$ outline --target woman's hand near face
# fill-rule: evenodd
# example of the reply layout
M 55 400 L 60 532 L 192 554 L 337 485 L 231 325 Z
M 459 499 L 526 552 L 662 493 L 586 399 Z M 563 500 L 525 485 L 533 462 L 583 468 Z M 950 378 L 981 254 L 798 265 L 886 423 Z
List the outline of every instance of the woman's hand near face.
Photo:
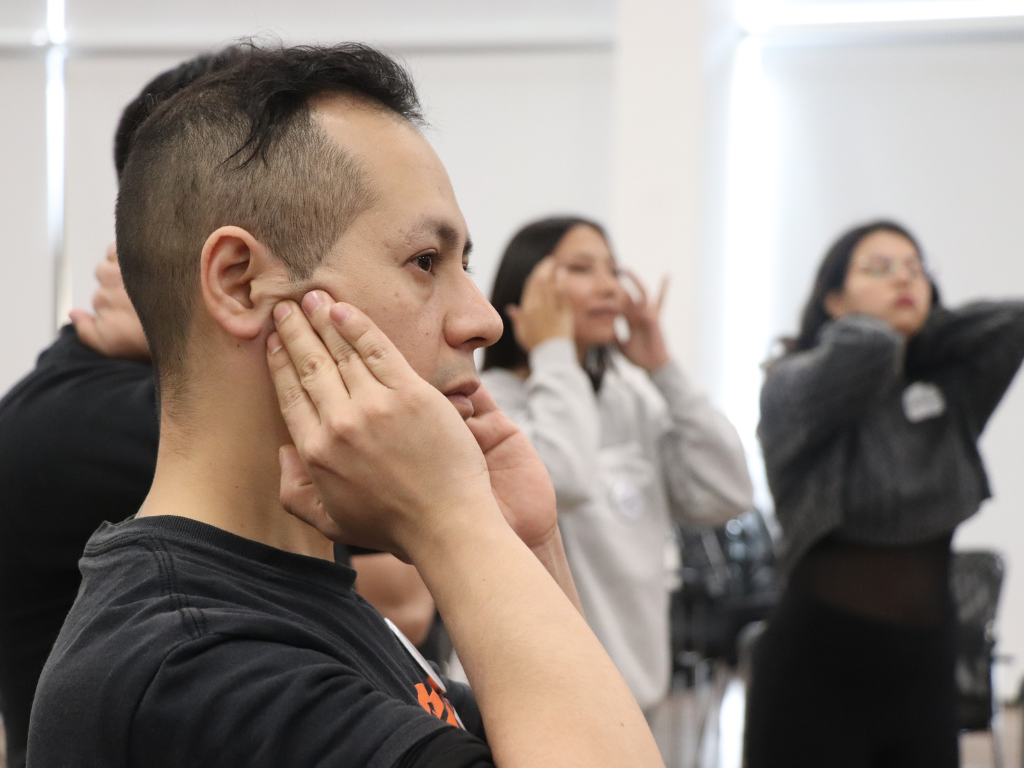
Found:
M 652 304 L 649 299 L 645 289 L 637 276 L 631 271 L 623 270 L 623 275 L 629 279 L 636 288 L 637 294 L 635 299 L 627 290 L 624 305 L 624 316 L 629 326 L 630 336 L 628 341 L 619 343 L 619 349 L 629 361 L 649 372 L 653 372 L 668 363 L 670 359 L 660 327 L 659 314 L 667 291 L 668 276 L 662 278 L 657 298 Z
M 527 353 L 548 339 L 561 337 L 574 339 L 574 320 L 572 308 L 566 299 L 561 284 L 563 275 L 554 258 L 549 256 L 539 262 L 528 277 L 524 287 L 520 305 L 510 305 L 505 308 L 511 321 L 517 342 Z

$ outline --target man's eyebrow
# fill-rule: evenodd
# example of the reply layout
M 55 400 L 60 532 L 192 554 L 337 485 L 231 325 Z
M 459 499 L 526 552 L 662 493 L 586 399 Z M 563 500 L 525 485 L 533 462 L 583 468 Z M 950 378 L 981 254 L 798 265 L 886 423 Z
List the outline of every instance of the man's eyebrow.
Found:
M 436 235 L 446 249 L 455 249 L 461 238 L 458 230 L 447 222 L 438 220 L 430 220 L 417 227 L 414 231 L 425 232 L 429 232 Z M 462 252 L 463 257 L 468 257 L 472 251 L 473 245 L 471 240 L 467 237 Z

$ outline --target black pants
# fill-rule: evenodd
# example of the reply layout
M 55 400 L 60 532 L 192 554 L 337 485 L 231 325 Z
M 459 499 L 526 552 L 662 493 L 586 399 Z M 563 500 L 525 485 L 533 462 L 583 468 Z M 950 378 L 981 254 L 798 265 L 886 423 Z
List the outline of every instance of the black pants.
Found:
M 792 587 L 786 594 L 755 649 L 753 678 L 748 698 L 744 752 L 746 768 L 882 768 L 954 768 L 959 765 L 952 624 L 929 630 L 905 629 L 857 616 L 816 600 Z

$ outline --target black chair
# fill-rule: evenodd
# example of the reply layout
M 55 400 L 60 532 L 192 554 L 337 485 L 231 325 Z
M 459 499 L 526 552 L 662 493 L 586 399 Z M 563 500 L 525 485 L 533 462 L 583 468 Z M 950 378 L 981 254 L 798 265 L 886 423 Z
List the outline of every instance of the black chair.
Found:
M 672 595 L 672 638 L 676 672 L 689 672 L 695 659 L 723 660 L 734 666 L 737 661 L 737 639 L 744 627 L 767 618 L 780 596 L 780 581 L 777 567 L 775 545 L 763 516 L 753 509 L 718 529 L 700 528 L 682 528 L 678 533 L 682 555 L 681 588 Z
M 993 630 L 1004 573 L 1004 564 L 1000 555 L 991 551 L 962 551 L 953 553 L 950 570 L 950 586 L 956 617 L 955 643 L 959 725 L 965 731 L 992 731 L 994 763 L 998 768 L 1003 764 L 998 735 L 993 728 L 993 717 L 996 711 L 992 677 L 996 641 Z

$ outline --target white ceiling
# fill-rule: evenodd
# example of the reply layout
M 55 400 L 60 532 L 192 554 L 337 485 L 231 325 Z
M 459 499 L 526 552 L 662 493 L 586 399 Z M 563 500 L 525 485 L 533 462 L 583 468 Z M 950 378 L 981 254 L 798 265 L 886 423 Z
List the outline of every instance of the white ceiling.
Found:
M 610 39 L 614 24 L 615 0 L 385 0 L 289 0 L 166 0 L 162 2 L 140 2 L 136 0 L 66 0 L 66 25 L 71 45 L 109 47 L 193 46 L 206 45 L 241 36 L 267 33 L 291 42 L 319 40 L 361 39 L 388 44 L 475 43 L 558 40 L 596 41 Z M 46 0 L 1 0 L 0 5 L 0 42 L 22 40 L 33 31 L 45 26 Z

